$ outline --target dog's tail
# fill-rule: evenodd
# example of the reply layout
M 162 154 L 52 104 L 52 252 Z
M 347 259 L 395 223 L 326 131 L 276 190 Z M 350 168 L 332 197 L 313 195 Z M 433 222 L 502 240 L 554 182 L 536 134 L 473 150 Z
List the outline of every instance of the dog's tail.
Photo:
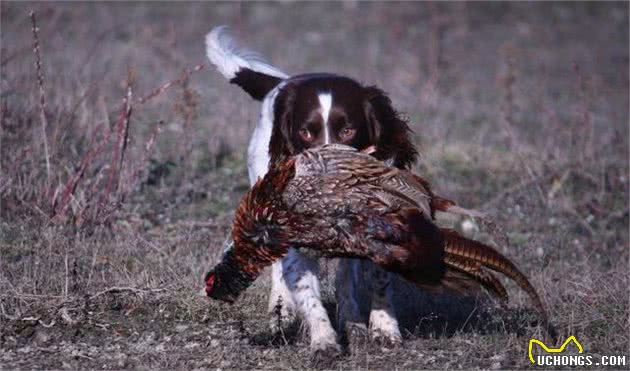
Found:
M 256 100 L 262 100 L 266 95 L 270 91 L 282 81 L 288 77 L 288 75 L 265 61 L 258 53 L 245 49 L 240 48 L 228 32 L 226 26 L 219 26 L 211 30 L 206 36 L 206 41 L 207 55 L 211 63 L 215 65 L 220 73 L 227 78 L 230 82 L 239 86 Z

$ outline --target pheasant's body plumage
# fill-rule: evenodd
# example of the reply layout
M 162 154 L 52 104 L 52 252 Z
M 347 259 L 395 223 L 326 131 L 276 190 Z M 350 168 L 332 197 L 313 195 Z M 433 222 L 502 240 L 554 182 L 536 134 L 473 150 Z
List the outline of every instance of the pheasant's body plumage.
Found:
M 464 209 L 458 208 L 453 202 L 433 194 L 427 182 L 412 173 L 385 165 L 368 154 L 343 145 L 328 145 L 306 151 L 273 169 L 253 187 L 241 202 L 237 211 L 233 230 L 234 248 L 208 277 L 213 277 L 207 288 L 208 294 L 218 299 L 234 300 L 243 287 L 243 281 L 253 282 L 265 266 L 286 255 L 290 246 L 299 246 L 326 257 L 353 257 L 367 259 L 423 288 L 438 290 L 446 289 L 466 293 L 479 284 L 503 300 L 507 300 L 507 291 L 490 270 L 500 272 L 511 278 L 528 293 L 546 322 L 546 315 L 540 299 L 526 277 L 506 258 L 489 246 L 466 238 L 454 231 L 438 227 L 433 220 L 435 210 L 469 213 Z M 215 274 L 221 270 L 228 271 L 241 270 L 247 279 L 238 278 L 239 285 L 231 284 L 231 276 Z M 217 291 L 216 278 L 222 283 L 221 293 Z M 226 270 L 223 265 L 235 266 Z

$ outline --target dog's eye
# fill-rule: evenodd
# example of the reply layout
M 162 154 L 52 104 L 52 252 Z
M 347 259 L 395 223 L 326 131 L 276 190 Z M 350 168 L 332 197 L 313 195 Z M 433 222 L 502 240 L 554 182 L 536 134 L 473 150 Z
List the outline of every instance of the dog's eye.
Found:
M 311 132 L 307 129 L 300 129 L 299 132 L 299 134 L 303 140 L 307 141 L 311 141 L 313 138 L 313 136 Z
M 341 130 L 340 135 L 341 139 L 346 140 L 353 138 L 356 132 L 356 129 L 350 128 L 345 128 Z

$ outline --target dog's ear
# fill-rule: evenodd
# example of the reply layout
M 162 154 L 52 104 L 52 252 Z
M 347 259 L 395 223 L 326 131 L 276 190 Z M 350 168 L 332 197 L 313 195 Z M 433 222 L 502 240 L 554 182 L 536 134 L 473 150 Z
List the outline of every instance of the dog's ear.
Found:
M 411 140 L 412 132 L 407 123 L 393 107 L 390 99 L 383 91 L 376 87 L 371 86 L 364 88 L 364 110 L 370 138 L 370 143 L 376 144 L 377 150 L 374 156 L 383 161 L 391 161 L 393 166 L 401 168 L 408 168 L 415 162 L 418 153 Z
M 293 123 L 295 100 L 296 95 L 294 87 L 290 84 L 282 88 L 276 97 L 273 108 L 273 128 L 269 146 L 270 164 L 274 166 L 283 160 L 295 153 L 295 149 L 293 137 Z

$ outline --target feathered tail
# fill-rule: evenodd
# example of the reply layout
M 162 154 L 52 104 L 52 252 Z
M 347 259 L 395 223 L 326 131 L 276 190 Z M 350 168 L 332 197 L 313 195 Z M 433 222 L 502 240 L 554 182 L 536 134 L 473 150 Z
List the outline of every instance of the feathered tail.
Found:
M 554 340 L 557 336 L 556 331 L 550 323 L 545 309 L 536 291 L 527 278 L 510 260 L 491 247 L 480 242 L 463 237 L 453 230 L 447 229 L 442 229 L 445 246 L 444 260 L 447 267 L 447 271 L 442 280 L 441 284 L 446 288 L 459 292 L 465 293 L 472 285 L 471 279 L 477 282 L 504 302 L 508 301 L 508 293 L 503 285 L 490 270 L 502 273 L 517 283 L 530 297 L 541 317 L 544 326 L 548 333 Z
M 227 31 L 227 27 L 223 26 L 219 26 L 211 30 L 206 36 L 206 48 L 207 56 L 211 63 L 215 65 L 220 73 L 232 83 L 238 85 L 256 100 L 262 100 L 269 91 L 270 91 L 282 81 L 288 77 L 286 73 L 273 66 L 257 53 L 247 49 L 239 47 L 236 42 Z

